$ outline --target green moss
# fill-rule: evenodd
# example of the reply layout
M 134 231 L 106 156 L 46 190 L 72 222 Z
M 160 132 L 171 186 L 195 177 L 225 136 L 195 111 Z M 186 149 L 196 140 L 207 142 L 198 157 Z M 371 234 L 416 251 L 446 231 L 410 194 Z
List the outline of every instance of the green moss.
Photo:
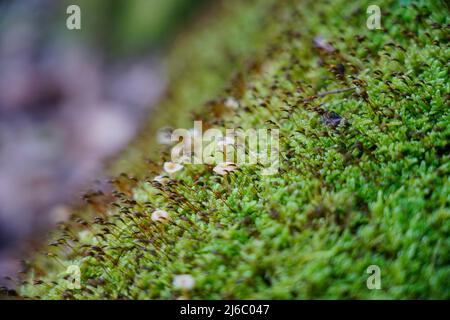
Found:
M 23 296 L 49 298 L 177 298 L 183 295 L 194 299 L 236 298 L 450 298 L 450 208 L 449 152 L 450 122 L 448 109 L 449 87 L 448 63 L 450 52 L 446 44 L 449 20 L 444 1 L 415 1 L 404 5 L 380 0 L 383 30 L 367 30 L 366 25 L 368 1 L 321 1 L 266 0 L 234 2 L 225 6 L 214 17 L 201 22 L 171 49 L 171 88 L 150 122 L 148 131 L 129 149 L 116 166 L 116 170 L 137 174 L 138 180 L 121 175 L 114 181 L 117 189 L 113 202 L 104 204 L 101 196 L 91 196 L 91 204 L 77 213 L 89 222 L 87 230 L 76 217 L 53 236 L 70 242 L 49 249 L 58 256 L 58 263 L 47 257 L 36 257 L 28 276 L 30 283 L 21 287 Z M 151 179 L 162 170 L 142 160 L 144 156 L 160 162 L 168 157 L 168 149 L 158 153 L 152 135 L 161 125 L 192 126 L 191 111 L 201 114 L 193 118 L 228 127 L 279 127 L 282 162 L 279 175 L 263 176 L 259 166 L 244 166 L 230 176 L 230 189 L 208 166 L 188 165 L 167 185 L 154 184 Z M 204 104 L 207 100 L 234 95 L 241 107 L 233 114 L 217 119 Z M 78 290 L 68 290 L 61 275 L 61 264 L 80 264 L 83 286 Z M 382 290 L 368 290 L 366 267 L 377 264 L 381 270 Z M 182 293 L 172 285 L 174 275 L 189 274 L 195 278 L 195 289 Z M 156 224 L 149 218 L 156 207 L 170 212 L 172 223 Z M 320 36 L 333 46 L 333 52 L 317 49 L 313 40 Z M 332 111 L 338 115 L 342 123 L 335 129 L 324 120 Z M 311 97 L 325 91 L 355 87 L 350 91 Z M 32 284 L 35 279 L 41 279 L 43 284 Z

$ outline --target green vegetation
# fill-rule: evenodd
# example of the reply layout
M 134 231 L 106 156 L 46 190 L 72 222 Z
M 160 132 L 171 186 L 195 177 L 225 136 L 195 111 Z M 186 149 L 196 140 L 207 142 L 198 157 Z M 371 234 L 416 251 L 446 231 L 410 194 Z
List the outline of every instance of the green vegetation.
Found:
M 20 294 L 30 298 L 75 298 L 79 299 L 130 298 L 256 298 L 299 299 L 313 298 L 450 298 L 450 213 L 449 146 L 450 136 L 448 50 L 449 16 L 445 1 L 377 1 L 383 14 L 381 30 L 368 30 L 366 8 L 372 1 L 276 0 L 223 2 L 215 13 L 199 22 L 177 40 L 169 58 L 171 85 L 144 133 L 113 167 L 115 172 L 126 172 L 114 179 L 114 198 L 97 193 L 87 194 L 88 206 L 78 209 L 72 220 L 55 231 L 46 255 L 34 258 Z M 278 175 L 262 176 L 260 166 L 243 166 L 226 176 L 218 176 L 207 165 L 187 165 L 163 185 L 152 180 L 162 172 L 161 164 L 169 158 L 169 149 L 155 146 L 154 137 L 156 129 L 165 125 L 190 127 L 194 119 L 217 126 L 251 128 L 280 128 L 281 167 Z M 81 290 L 68 290 L 62 273 L 69 264 L 79 264 L 82 273 Z M 381 269 L 382 290 L 368 290 L 366 267 L 377 264 Z M 175 275 L 190 274 L 196 281 L 192 290 L 179 290 L 173 283 Z M 240 108 L 232 113 L 213 112 L 225 97 L 232 97 L 239 102 Z M 170 222 L 153 222 L 150 216 L 159 208 L 170 214 Z M 318 36 L 328 44 L 317 45 Z

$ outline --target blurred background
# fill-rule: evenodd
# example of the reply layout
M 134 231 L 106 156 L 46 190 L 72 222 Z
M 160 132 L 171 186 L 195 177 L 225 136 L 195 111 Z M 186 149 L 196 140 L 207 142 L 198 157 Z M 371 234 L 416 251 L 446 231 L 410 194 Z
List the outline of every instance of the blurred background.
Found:
M 99 175 L 105 160 L 119 152 L 133 137 L 166 87 L 166 77 L 162 59 L 164 51 L 176 34 L 184 28 L 206 4 L 208 0 L 78 0 L 67 1 L 45 0 L 0 0 L 0 274 L 11 267 L 11 253 L 16 253 L 23 240 L 38 235 L 49 226 L 66 218 L 64 210 L 58 210 L 59 206 L 78 197 L 82 188 Z M 81 30 L 70 30 L 66 27 L 67 7 L 74 4 L 81 8 Z

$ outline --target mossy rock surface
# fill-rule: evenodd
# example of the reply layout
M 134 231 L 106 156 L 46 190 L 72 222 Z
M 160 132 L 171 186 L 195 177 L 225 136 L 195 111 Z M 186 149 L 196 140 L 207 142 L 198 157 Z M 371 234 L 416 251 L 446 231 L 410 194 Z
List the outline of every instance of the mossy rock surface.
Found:
M 54 233 L 50 242 L 59 242 L 48 248 L 50 255 L 35 257 L 20 293 L 25 297 L 95 299 L 113 298 L 166 299 L 185 297 L 197 299 L 418 298 L 450 298 L 450 180 L 449 51 L 448 46 L 450 16 L 445 1 L 378 1 L 382 14 L 380 31 L 366 28 L 368 1 L 278 0 L 245 1 L 224 1 L 218 9 L 180 37 L 170 52 L 170 87 L 140 138 L 128 149 L 114 167 L 115 172 L 126 172 L 115 180 L 116 191 L 111 201 L 100 195 L 90 195 L 90 204 L 76 212 L 76 217 Z M 155 184 L 152 179 L 162 171 L 161 163 L 169 158 L 169 150 L 154 143 L 155 131 L 161 126 L 188 127 L 200 119 L 209 124 L 229 128 L 278 128 L 280 132 L 280 169 L 278 175 L 264 176 L 260 166 L 244 166 L 225 177 L 219 176 L 207 165 L 187 165 L 166 185 Z M 61 273 L 71 263 L 81 267 L 81 289 L 69 290 Z M 239 108 L 231 114 L 218 115 L 211 111 L 211 102 L 230 97 L 239 103 Z M 381 290 L 369 290 L 366 285 L 369 265 L 378 265 L 381 271 Z M 194 289 L 180 292 L 173 284 L 174 276 L 189 273 L 195 280 Z M 151 215 L 158 208 L 170 213 L 172 223 L 153 223 Z

